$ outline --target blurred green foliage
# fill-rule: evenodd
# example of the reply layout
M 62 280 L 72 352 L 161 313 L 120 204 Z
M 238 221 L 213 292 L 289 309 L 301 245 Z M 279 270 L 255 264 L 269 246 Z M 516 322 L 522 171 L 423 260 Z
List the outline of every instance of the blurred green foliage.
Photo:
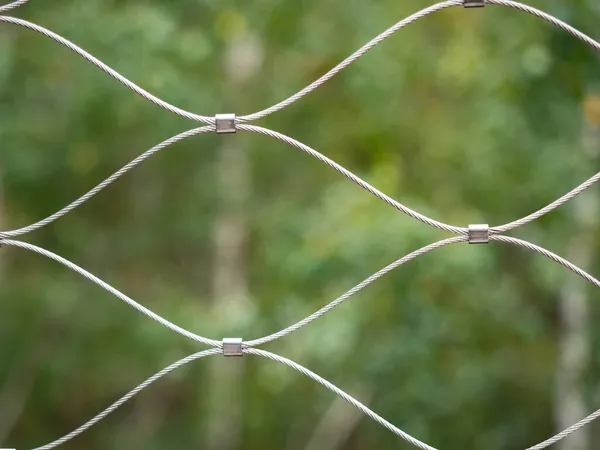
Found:
M 583 149 L 582 129 L 600 126 L 598 57 L 581 42 L 537 19 L 510 9 L 491 5 L 481 10 L 450 9 L 435 14 L 398 32 L 315 92 L 257 124 L 286 133 L 322 152 L 404 204 L 433 218 L 459 226 L 474 223 L 502 224 L 536 211 L 595 173 L 597 161 Z M 252 187 L 242 207 L 248 234 L 243 254 L 251 308 L 231 318 L 213 297 L 214 229 L 222 200 L 215 167 L 224 141 L 211 134 L 193 137 L 160 152 L 75 211 L 24 238 L 77 263 L 151 309 L 183 327 L 217 340 L 225 336 L 260 337 L 298 321 L 390 262 L 447 234 L 408 218 L 302 152 L 263 136 L 240 133 L 225 137 L 231 144 L 243 143 Z M 295 360 L 360 398 L 362 391 L 369 406 L 399 427 L 438 448 L 506 450 L 531 446 L 554 432 L 553 395 L 557 350 L 557 305 L 561 287 L 568 279 L 585 286 L 585 282 L 544 257 L 497 242 L 486 246 L 455 245 L 429 253 L 392 272 L 316 322 L 265 348 Z M 336 1 L 93 0 L 32 1 L 13 14 L 50 29 L 76 43 L 150 92 L 180 107 L 205 115 L 230 111 L 246 114 L 268 107 L 304 87 L 388 26 L 431 3 L 424 1 Z M 199 349 L 59 264 L 21 249 L 0 249 L 0 445 L 25 448 L 44 444 L 71 431 L 162 367 Z M 42 219 L 67 204 L 151 146 L 194 125 L 142 99 L 70 51 L 33 32 L 4 23 L 0 27 L 0 155 L 3 229 L 14 229 Z M 206 424 L 212 412 L 206 399 L 213 386 L 208 376 L 210 357 L 189 365 L 157 383 L 62 449 L 136 449 L 205 448 Z M 245 366 L 239 395 L 223 407 L 243 413 L 240 449 L 304 449 L 335 398 L 330 392 L 290 369 L 252 356 L 231 363 Z M 512 233 L 563 255 L 577 226 L 570 204 Z M 598 39 L 600 11 L 596 1 L 531 0 L 530 4 L 554 14 Z M 228 45 L 252 38 L 263 54 L 257 74 L 231 91 L 223 56 Z M 362 418 L 340 445 L 342 449 L 412 448 L 378 424 Z M 600 359 L 596 350 L 585 375 L 590 410 L 596 408 Z M 597 317 L 596 292 L 590 289 L 592 321 Z M 586 270 L 600 274 L 597 257 Z M 592 327 L 592 343 L 600 337 Z M 600 239 L 589 243 L 596 252 Z

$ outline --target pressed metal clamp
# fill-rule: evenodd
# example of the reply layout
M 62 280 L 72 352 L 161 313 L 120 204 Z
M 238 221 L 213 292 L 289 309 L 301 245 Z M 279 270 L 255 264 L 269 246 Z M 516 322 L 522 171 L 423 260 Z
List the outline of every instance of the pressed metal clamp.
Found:
M 470 224 L 468 228 L 468 242 L 471 244 L 481 244 L 489 242 L 489 224 Z
M 242 338 L 223 338 L 222 345 L 223 355 L 227 357 L 236 356 L 243 356 L 242 346 L 243 340 Z
M 485 5 L 485 0 L 463 0 L 463 5 L 465 8 L 484 7 Z
M 216 114 L 215 117 L 216 132 L 219 134 L 236 133 L 236 114 Z

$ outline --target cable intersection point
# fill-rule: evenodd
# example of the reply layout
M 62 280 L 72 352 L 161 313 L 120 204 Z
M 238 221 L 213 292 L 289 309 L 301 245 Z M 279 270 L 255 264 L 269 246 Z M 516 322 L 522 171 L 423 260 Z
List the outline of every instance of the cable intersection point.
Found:
M 243 342 L 242 338 L 223 338 L 222 343 L 222 348 L 223 356 L 228 357 L 234 356 L 237 357 L 243 356 Z
M 471 224 L 468 228 L 468 236 L 469 240 L 467 241 L 471 244 L 480 244 L 489 242 L 489 228 L 488 224 Z
M 227 113 L 229 114 L 215 114 L 216 134 L 223 134 L 236 133 L 236 114 Z

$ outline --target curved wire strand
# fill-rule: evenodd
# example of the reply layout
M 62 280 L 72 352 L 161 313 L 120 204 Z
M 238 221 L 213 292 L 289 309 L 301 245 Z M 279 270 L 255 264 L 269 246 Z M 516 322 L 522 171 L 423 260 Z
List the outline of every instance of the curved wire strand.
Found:
M 393 262 L 369 277 L 330 303 L 304 319 L 280 331 L 264 337 L 246 342 L 245 345 L 249 347 L 258 346 L 275 340 L 285 336 L 295 331 L 317 319 L 355 294 L 367 286 L 391 271 L 405 263 L 417 257 L 435 249 L 451 244 L 460 242 L 464 242 L 469 239 L 465 236 L 458 236 L 436 242 L 421 248 Z
M 393 34 L 400 29 L 430 14 L 450 7 L 462 5 L 462 0 L 450 0 L 435 4 L 420 11 L 400 21 L 373 39 L 321 77 L 295 94 L 284 100 L 264 110 L 237 118 L 241 122 L 247 122 L 257 120 L 265 117 L 290 105 L 303 97 L 323 84 L 385 39 Z
M 14 9 L 25 4 L 29 2 L 29 0 L 18 0 L 11 3 L 4 5 L 0 6 L 0 13 L 4 13 Z
M 463 0 L 448 0 L 424 9 L 399 22 L 373 39 L 321 77 L 292 96 L 264 110 L 237 119 L 239 129 L 266 135 L 283 141 L 315 157 L 374 195 L 407 215 L 436 228 L 454 233 L 460 236 L 439 241 L 409 254 L 385 267 L 324 307 L 299 322 L 278 332 L 265 337 L 244 343 L 244 353 L 258 355 L 284 364 L 320 383 L 356 407 L 368 416 L 407 441 L 424 450 L 435 449 L 405 433 L 329 382 L 299 364 L 275 354 L 257 349 L 253 347 L 282 337 L 313 321 L 396 267 L 424 253 L 449 244 L 467 241 L 468 230 L 433 220 L 402 205 L 330 159 L 302 143 L 275 131 L 242 123 L 265 117 L 292 104 L 320 86 L 399 29 L 436 11 L 463 4 Z M 49 450 L 71 439 L 95 424 L 152 383 L 173 370 L 199 358 L 220 353 L 222 342 L 194 334 L 172 323 L 149 310 L 79 266 L 49 251 L 34 245 L 5 238 L 18 236 L 42 227 L 70 212 L 128 171 L 156 152 L 181 139 L 216 129 L 214 117 L 198 115 L 176 107 L 152 95 L 70 41 L 38 25 L 14 17 L 0 16 L 0 21 L 24 27 L 37 32 L 68 48 L 99 68 L 136 93 L 170 112 L 189 119 L 209 124 L 209 126 L 186 131 L 159 144 L 138 157 L 74 202 L 45 219 L 23 228 L 0 233 L 0 244 L 23 248 L 41 254 L 62 264 L 98 285 L 162 325 L 190 339 L 216 347 L 189 356 L 172 364 L 148 379 L 88 422 L 69 434 L 35 450 Z M 490 229 L 490 239 L 520 246 L 541 254 L 559 263 L 595 286 L 600 288 L 600 281 L 560 256 L 527 241 L 498 234 L 518 227 L 534 220 L 562 205 L 598 181 L 600 177 L 598 173 L 574 189 L 540 210 L 513 222 Z M 600 52 L 600 43 L 566 23 L 540 10 L 511 0 L 486 0 L 486 3 L 514 8 L 542 19 L 564 30 Z M 600 416 L 600 409 L 558 434 L 527 450 L 540 450 L 557 442 Z M 0 7 L 0 12 L 5 12 L 25 4 L 30 0 L 19 0 Z
M 500 5 L 516 9 L 542 19 L 562 29 L 578 39 L 584 42 L 596 50 L 600 51 L 600 43 L 570 25 L 551 15 L 535 8 L 515 1 L 507 0 L 484 0 L 489 4 Z
M 21 19 L 8 16 L 0 16 L 0 22 L 8 23 L 23 27 L 37 32 L 49 38 L 73 51 L 127 87 L 131 90 L 157 105 L 175 114 L 191 120 L 213 125 L 215 124 L 215 118 L 196 114 L 190 112 L 177 107 L 153 95 L 123 76 L 89 53 L 63 37 L 45 28 L 38 25 Z
M 600 416 L 600 408 L 583 419 L 557 434 L 546 440 L 536 445 L 527 448 L 526 450 L 541 450 L 550 446 L 565 438 L 571 434 L 577 431 Z
M 32 450 L 50 450 L 59 446 L 79 435 L 106 417 L 147 387 L 159 379 L 171 372 L 191 362 L 204 357 L 218 354 L 222 350 L 213 348 L 193 354 L 178 361 L 165 368 L 149 378 L 90 420 L 73 431 L 62 437 L 52 442 Z
M 173 144 L 186 138 L 214 130 L 214 126 L 206 126 L 186 131 L 170 138 L 158 144 L 145 152 L 123 167 L 100 183 L 95 187 L 65 207 L 46 218 L 28 226 L 13 230 L 0 232 L 0 238 L 16 237 L 33 231 L 43 227 L 55 221 L 76 208 L 88 200 L 120 177 L 145 160 L 159 151 Z
M 490 228 L 490 233 L 495 233 L 493 234 L 502 233 L 511 230 L 526 224 L 535 220 L 559 207 L 587 189 L 594 184 L 600 179 L 600 172 L 599 172 L 569 192 L 558 199 L 537 211 L 527 216 L 504 225 Z
M 237 118 L 241 122 L 247 122 L 263 118 L 292 104 L 317 88 L 326 82 L 342 70 L 358 59 L 368 51 L 400 29 L 434 12 L 455 6 L 463 6 L 463 0 L 451 0 L 438 3 L 422 10 L 400 21 L 373 39 L 321 77 L 295 94 L 284 100 L 264 110 Z M 600 50 L 600 43 L 566 23 L 556 18 L 551 15 L 532 7 L 516 2 L 508 0 L 486 0 L 486 3 L 500 5 L 517 9 L 542 19 L 564 30 L 597 50 Z
M 345 400 L 369 417 L 411 444 L 423 450 L 437 450 L 434 448 L 424 443 L 401 430 L 374 412 L 363 404 L 346 393 L 328 381 L 306 368 L 295 362 L 271 352 L 253 348 L 244 349 L 245 353 L 261 356 L 283 364 L 301 373 L 317 382 Z
M 305 152 L 324 163 L 349 179 L 364 189 L 405 214 L 433 227 L 456 234 L 465 235 L 469 232 L 466 228 L 457 227 L 446 224 L 429 218 L 401 204 L 377 189 L 339 164 L 303 143 L 283 134 L 272 130 L 257 126 L 245 124 L 239 124 L 238 129 L 265 135 L 282 141 Z
M 536 245 L 530 242 L 512 237 L 500 235 L 490 235 L 490 240 L 500 241 L 523 247 L 543 255 L 556 262 L 578 275 L 596 287 L 600 288 L 600 282 L 594 277 L 567 260 L 544 248 Z
M 169 329 L 189 339 L 214 347 L 222 347 L 222 342 L 200 336 L 184 329 L 178 326 L 148 309 L 102 280 L 79 266 L 54 253 L 47 250 L 28 243 L 8 239 L 0 240 L 0 244 L 22 248 L 42 255 L 55 261 L 60 263 L 91 281 L 147 316 Z
M 313 372 L 297 363 L 273 353 L 253 348 L 244 348 L 244 353 L 261 356 L 283 364 L 295 370 L 312 379 L 333 392 L 357 408 L 367 416 L 413 445 L 424 450 L 437 450 L 404 432 L 331 383 Z M 32 450 L 50 450 L 59 446 L 79 435 L 109 415 L 140 392 L 165 375 L 191 362 L 204 357 L 221 353 L 221 349 L 215 348 L 202 351 L 181 359 L 158 372 L 142 383 L 84 424 L 66 435 L 48 444 L 38 447 Z M 534 446 L 527 448 L 527 450 L 541 450 L 557 442 L 578 430 L 600 416 L 600 409 L 573 425 L 550 438 Z

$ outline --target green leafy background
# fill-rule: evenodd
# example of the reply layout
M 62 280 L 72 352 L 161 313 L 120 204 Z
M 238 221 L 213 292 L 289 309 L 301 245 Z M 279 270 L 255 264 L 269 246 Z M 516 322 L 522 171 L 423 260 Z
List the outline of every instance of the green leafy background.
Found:
M 461 227 L 473 223 L 505 224 L 543 207 L 594 174 L 600 142 L 599 59 L 594 51 L 561 30 L 513 9 L 490 6 L 475 10 L 450 8 L 402 29 L 315 92 L 257 124 L 285 133 L 322 152 L 407 206 L 433 218 Z M 316 310 L 391 261 L 448 235 L 399 213 L 313 158 L 277 140 L 240 132 L 232 136 L 199 135 L 161 151 L 69 215 L 23 238 L 75 262 L 164 317 L 203 336 L 256 338 L 288 326 Z M 441 449 L 523 449 L 555 433 L 555 389 L 561 317 L 559 307 L 563 286 L 573 284 L 588 297 L 590 323 L 598 317 L 597 292 L 582 279 L 540 255 L 499 242 L 484 246 L 454 245 L 426 254 L 390 273 L 311 325 L 264 348 L 299 362 L 355 396 L 403 430 Z M 71 40 L 147 90 L 184 109 L 207 115 L 231 111 L 241 115 L 264 109 L 304 87 L 389 26 L 431 3 L 424 1 L 294 0 L 89 0 L 33 1 L 11 14 L 41 25 Z M 165 365 L 203 348 L 165 329 L 65 267 L 28 251 L 5 246 L 0 252 L 0 445 L 27 449 L 50 442 L 77 427 Z M 72 52 L 37 33 L 5 23 L 0 25 L 0 172 L 2 229 L 14 229 L 35 222 L 62 208 L 142 152 L 169 137 L 197 125 L 144 100 Z M 295 371 L 254 355 L 227 362 L 239 373 L 220 384 L 219 370 L 228 370 L 215 356 L 195 362 L 164 378 L 96 426 L 62 447 L 72 449 L 409 449 L 397 436 L 340 404 L 332 393 Z M 235 264 L 248 289 L 244 299 L 216 298 L 213 286 L 216 262 L 215 231 L 227 210 L 241 217 L 245 235 Z M 584 232 L 571 203 L 511 233 L 568 257 L 572 238 Z M 596 1 L 530 0 L 530 4 L 557 16 L 598 39 L 600 8 Z M 589 412 L 600 405 L 598 333 L 593 325 L 585 335 L 592 349 L 579 386 Z M 227 200 L 236 189 L 220 182 L 220 158 L 226 146 L 233 148 L 228 170 L 240 170 L 247 179 L 242 200 Z M 240 83 L 225 57 L 235 45 L 250 45 L 252 74 Z M 600 275 L 598 223 L 584 224 L 590 258 L 582 268 Z M 214 419 L 232 420 L 233 442 L 209 442 Z M 328 422 L 334 407 L 340 420 Z

